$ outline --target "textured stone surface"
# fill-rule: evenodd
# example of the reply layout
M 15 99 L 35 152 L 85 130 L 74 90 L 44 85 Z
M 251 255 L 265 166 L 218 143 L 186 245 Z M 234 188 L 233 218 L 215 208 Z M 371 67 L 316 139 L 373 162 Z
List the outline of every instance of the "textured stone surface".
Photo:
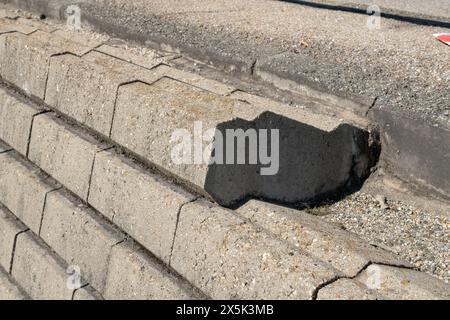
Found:
M 26 230 L 28 228 L 25 226 L 13 216 L 11 212 L 0 204 L 0 266 L 4 269 L 9 271 L 11 266 L 12 256 L 14 248 L 14 243 L 16 235 Z
M 130 161 L 118 156 L 114 151 L 105 151 L 97 154 L 92 177 L 89 203 L 144 246 L 161 259 L 167 262 L 170 256 L 176 225 L 178 212 L 182 205 L 194 199 L 193 196 L 151 174 L 136 166 Z
M 39 169 L 20 159 L 18 155 L 11 152 L 0 154 L 0 201 L 17 217 L 28 227 L 36 233 L 39 232 L 40 225 L 46 194 L 58 187 L 50 178 L 39 173 Z
M 313 216 L 304 212 L 279 206 L 256 200 L 251 200 L 236 211 L 251 221 L 272 232 L 282 239 L 300 249 L 305 251 L 318 258 L 329 263 L 349 277 L 356 276 L 368 263 L 373 262 L 402 265 L 407 266 L 408 264 L 395 255 L 379 248 L 372 246 L 354 234 L 341 229 L 337 226 L 326 222 L 319 217 Z
M 265 232 L 248 223 L 228 210 L 218 207 L 203 200 L 199 200 L 182 207 L 175 240 L 171 266 L 192 283 L 215 299 L 311 299 L 315 289 L 323 283 L 332 279 L 337 275 L 336 271 L 327 265 L 302 253 L 295 248 L 287 245 Z
M 362 284 L 357 281 L 349 279 L 340 279 L 332 283 L 319 290 L 317 296 L 317 300 L 378 300 L 383 299 L 374 291 L 369 289 Z
M 107 299 L 159 299 L 163 300 L 182 299 L 188 299 L 193 297 L 179 286 L 173 276 L 169 275 L 162 267 L 157 265 L 152 261 L 140 250 L 133 248 L 132 244 L 127 242 L 118 245 L 113 248 L 108 273 L 108 277 L 104 297 Z
M 4 35 L 0 43 L 0 75 L 6 80 L 16 85 L 28 94 L 35 96 L 42 99 L 44 98 L 48 72 L 48 68 L 51 56 L 67 52 L 79 55 L 88 52 L 91 48 L 84 47 L 77 43 L 68 41 L 62 38 L 40 31 L 27 36 L 22 34 L 16 33 Z
M 0 138 L 7 143 L 17 151 L 26 156 L 32 123 L 34 116 L 42 111 L 42 109 L 38 109 L 29 105 L 15 97 L 12 96 L 2 89 L 0 89 Z
M 152 72 L 104 54 L 92 52 L 81 58 L 71 55 L 62 55 L 51 59 L 46 97 L 46 102 L 63 113 L 90 127 L 106 136 L 110 133 L 118 87 L 122 84 L 139 79 L 143 81 L 150 82 L 157 80 L 159 76 L 154 76 Z
M 381 295 L 389 299 L 416 300 L 450 300 L 450 285 L 425 273 L 408 269 L 382 265 L 373 264 L 363 271 L 356 279 L 363 283 L 370 288 L 372 288 Z
M 6 144 L 4 143 L 0 140 L 0 153 L 3 153 L 11 150 L 12 148 Z
M 90 177 L 95 154 L 108 146 L 100 144 L 90 136 L 84 134 L 69 127 L 52 114 L 35 116 L 31 138 L 29 154 L 29 159 L 81 198 L 86 199 L 88 193 Z
M 25 295 L 25 294 L 17 285 L 6 272 L 0 266 L 0 301 L 11 300 L 25 300 L 29 298 Z
M 42 224 L 40 237 L 70 265 L 75 265 L 80 266 L 81 276 L 98 290 L 102 291 L 105 285 L 108 261 L 112 246 L 123 240 L 124 236 L 118 231 L 101 219 L 98 214 L 87 208 L 63 191 L 58 191 L 48 194 Z
M 32 299 L 51 300 L 72 300 L 73 290 L 67 285 L 69 275 L 65 273 L 66 268 L 62 260 L 49 251 L 51 250 L 29 231 L 21 234 L 17 238 L 15 254 L 12 272 L 13 277 L 30 296 Z
M 37 30 L 35 27 L 28 26 L 21 23 L 17 23 L 17 21 L 16 20 L 7 18 L 0 16 L 0 35 L 2 34 L 15 32 L 19 32 L 23 34 L 29 34 Z M 1 44 L 1 39 L 0 42 Z

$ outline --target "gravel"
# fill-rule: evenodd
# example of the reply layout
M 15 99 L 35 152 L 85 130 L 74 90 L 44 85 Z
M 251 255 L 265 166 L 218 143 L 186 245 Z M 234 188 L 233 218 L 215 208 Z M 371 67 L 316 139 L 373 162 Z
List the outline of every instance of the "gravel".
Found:
M 373 196 L 362 192 L 358 192 L 339 202 L 308 211 L 314 214 L 322 215 L 326 213 L 330 213 L 322 217 L 327 220 L 339 224 L 347 230 L 353 232 L 373 244 L 398 254 L 419 269 L 443 280 L 448 283 L 450 279 L 450 270 L 449 266 L 450 256 L 450 221 L 449 217 L 442 216 L 416 209 L 404 203 L 389 200 L 381 196 Z

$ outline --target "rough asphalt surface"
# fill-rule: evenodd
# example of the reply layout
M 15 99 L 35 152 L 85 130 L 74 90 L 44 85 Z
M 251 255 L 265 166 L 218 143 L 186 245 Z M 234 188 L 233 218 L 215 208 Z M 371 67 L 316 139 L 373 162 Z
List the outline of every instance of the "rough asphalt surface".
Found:
M 173 0 L 87 0 L 82 8 L 98 19 L 111 22 L 138 33 L 141 38 L 160 39 L 169 43 L 175 43 L 185 51 L 191 49 L 198 53 L 221 55 L 224 60 L 238 61 L 250 70 L 256 60 L 261 69 L 272 65 L 289 76 L 341 94 L 357 95 L 372 99 L 378 98 L 376 103 L 381 104 L 426 120 L 432 124 L 450 128 L 450 47 L 439 42 L 433 37 L 434 33 L 450 31 L 444 28 L 417 25 L 383 18 L 379 29 L 367 28 L 368 17 L 360 14 L 314 8 L 286 2 L 253 0 L 241 1 L 186 0 L 181 2 Z
M 362 192 L 358 192 L 337 203 L 309 210 L 312 214 L 322 215 L 326 214 L 325 219 L 339 224 L 346 229 L 359 235 L 371 243 L 398 254 L 421 270 L 438 277 L 447 282 L 450 282 L 450 219 L 446 216 L 440 216 L 414 208 L 401 202 L 388 200 L 381 196 L 374 197 Z

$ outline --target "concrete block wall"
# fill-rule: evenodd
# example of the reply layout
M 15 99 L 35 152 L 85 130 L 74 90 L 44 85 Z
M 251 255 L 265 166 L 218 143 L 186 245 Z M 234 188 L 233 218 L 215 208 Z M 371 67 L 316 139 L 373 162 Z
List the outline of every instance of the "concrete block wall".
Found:
M 210 168 L 206 166 L 176 167 L 167 158 L 169 145 L 163 135 L 178 125 L 189 127 L 198 118 L 216 127 L 237 117 L 250 122 L 267 112 L 295 121 L 295 125 L 326 136 L 343 127 L 331 119 L 323 119 L 303 111 L 294 112 L 283 106 L 239 91 L 224 84 L 170 67 L 170 56 L 158 54 L 154 61 L 145 61 L 124 50 L 74 35 L 73 41 L 67 31 L 51 30 L 37 22 L 31 27 L 17 19 L 0 17 L 0 226 L 0 298 L 66 299 L 269 299 L 364 298 L 370 299 L 401 298 L 450 298 L 448 285 L 415 270 L 392 254 L 372 246 L 355 236 L 316 217 L 304 215 L 294 210 L 254 200 L 236 210 L 225 208 L 212 200 L 228 202 L 232 198 L 205 188 Z M 386 277 L 379 289 L 367 286 L 371 267 L 379 268 Z M 349 133 L 364 135 L 364 129 L 348 126 Z M 342 150 L 354 145 L 355 141 L 342 139 Z M 345 181 L 350 174 L 345 167 L 355 164 L 342 161 Z M 216 186 L 220 186 L 221 176 L 216 176 Z M 194 106 L 198 106 L 198 115 L 193 115 Z M 216 107 L 216 111 L 208 109 L 208 103 Z

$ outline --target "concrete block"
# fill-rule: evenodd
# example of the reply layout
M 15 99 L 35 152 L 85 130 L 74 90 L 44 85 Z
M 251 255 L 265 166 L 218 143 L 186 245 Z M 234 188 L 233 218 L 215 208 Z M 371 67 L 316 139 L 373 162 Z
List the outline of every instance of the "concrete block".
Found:
M 8 271 L 9 271 L 11 266 L 12 256 L 14 248 L 15 237 L 20 233 L 28 229 L 27 227 L 20 222 L 10 211 L 0 204 L 0 267 Z
M 388 299 L 401 300 L 450 300 L 450 285 L 425 273 L 409 269 L 383 265 L 372 264 L 359 275 L 354 278 Z
M 20 88 L 28 94 L 44 100 L 49 64 L 51 56 L 69 52 L 76 55 L 81 55 L 88 52 L 91 48 L 85 47 L 75 42 L 71 42 L 52 34 L 49 34 L 41 31 L 37 31 L 29 36 L 18 33 L 7 34 L 3 36 L 4 40 L 0 44 L 0 75 L 7 81 L 12 83 Z
M 214 299 L 311 299 L 316 288 L 337 276 L 338 272 L 327 264 L 313 258 L 277 239 L 268 233 L 247 222 L 230 211 L 222 208 L 203 200 L 198 200 L 184 206 L 181 211 L 174 246 L 171 262 L 171 266 L 191 283 Z
M 189 299 L 193 297 L 183 288 L 178 284 L 176 279 L 160 266 L 156 264 L 148 258 L 144 252 L 139 249 L 133 248 L 132 244 L 126 242 L 113 247 L 111 259 L 109 266 L 108 277 L 104 295 L 105 299 L 137 299 L 141 300 L 154 299 L 162 300 L 183 299 Z
M 70 275 L 66 274 L 66 266 L 60 258 L 54 255 L 46 245 L 29 231 L 18 235 L 17 240 L 14 261 L 12 269 L 12 276 L 30 296 L 32 299 L 49 300 L 71 300 L 74 289 L 67 284 L 71 282 L 67 279 Z
M 256 200 L 251 200 L 237 210 L 238 213 L 252 222 L 273 233 L 281 239 L 302 250 L 320 259 L 329 263 L 348 277 L 355 277 L 369 262 L 376 262 L 380 263 L 404 266 L 410 266 L 396 255 L 371 245 L 354 234 L 341 229 L 337 226 L 327 222 L 319 217 L 313 216 L 304 212 Z
M 317 300 L 382 300 L 383 298 L 375 293 L 374 291 L 369 289 L 362 284 L 357 281 L 350 279 L 343 278 L 336 281 L 324 287 L 319 290 L 317 296 Z
M 85 134 L 84 133 L 69 126 L 53 114 L 44 114 L 35 117 L 31 137 L 29 153 L 29 159 L 81 198 L 85 200 L 88 194 L 89 183 L 93 163 L 96 153 L 108 147 L 104 144 L 100 144 L 92 137 Z
M 93 288 L 89 285 L 88 285 L 84 287 L 76 290 L 73 297 L 73 300 L 104 300 L 100 293 Z
M 109 136 L 113 119 L 114 109 L 118 88 L 121 84 L 140 79 L 151 83 L 157 79 L 150 71 L 98 52 L 92 52 L 81 58 L 71 55 L 56 56 L 51 59 L 46 97 L 46 103 L 52 106 L 61 112 L 90 127 L 105 136 Z
M 89 209 L 65 192 L 61 190 L 48 194 L 43 217 L 40 236 L 50 247 L 70 265 L 76 265 L 80 268 L 81 276 L 98 290 L 102 291 L 105 285 L 108 260 L 110 255 L 111 247 L 124 239 L 124 235 L 115 229 L 104 220 L 96 213 Z
M 11 146 L 17 151 L 23 155 L 26 156 L 33 118 L 36 115 L 44 111 L 28 104 L 27 104 L 20 99 L 9 94 L 0 88 L 0 138 Z
M 36 233 L 39 232 L 42 214 L 47 193 L 60 187 L 51 178 L 40 173 L 38 169 L 22 159 L 14 152 L 0 154 L 0 201 L 18 218 L 28 227 Z
M 151 85 L 136 83 L 120 87 L 111 137 L 115 141 L 169 173 L 183 180 L 225 206 L 231 205 L 247 197 L 253 196 L 272 200 L 295 203 L 331 193 L 350 186 L 366 176 L 368 172 L 369 158 L 368 133 L 350 125 L 326 120 L 318 127 L 319 119 L 301 112 L 286 111 L 288 107 L 280 108 L 254 105 L 235 99 L 220 96 L 169 78 L 164 78 Z M 277 145 L 279 150 L 277 160 L 273 160 L 273 172 L 264 175 L 260 172 L 270 166 L 262 164 L 261 156 L 251 165 L 248 160 L 249 147 L 248 138 L 238 146 L 234 139 L 234 145 L 226 147 L 226 136 L 229 129 L 233 132 L 240 129 L 245 132 L 249 129 L 256 130 L 256 140 L 261 130 L 278 130 L 279 136 L 273 145 L 274 151 Z M 210 141 L 200 141 L 200 158 L 194 155 L 199 153 L 192 147 L 195 143 L 195 124 L 203 126 L 197 130 L 201 140 L 206 130 L 214 129 L 222 135 L 224 144 Z M 186 157 L 179 157 L 182 161 L 177 162 L 173 160 L 172 153 L 182 144 L 179 137 L 173 138 L 173 133 L 178 129 L 187 130 L 184 135 L 194 152 L 185 152 Z M 210 163 L 213 158 L 213 152 L 207 150 L 208 145 L 212 145 L 211 149 L 217 151 L 221 149 L 223 156 L 220 162 Z M 245 164 L 237 163 L 236 158 L 237 149 L 246 156 Z M 273 144 L 252 148 L 253 153 L 258 153 L 264 148 L 271 148 Z M 227 162 L 227 149 L 234 149 L 234 158 Z
M 30 298 L 26 295 L 9 275 L 7 272 L 0 267 L 0 301 L 13 300 L 26 300 Z
M 153 175 L 146 172 L 128 160 L 119 156 L 113 151 L 105 151 L 97 154 L 92 175 L 89 203 L 158 257 L 167 262 L 170 256 L 179 210 L 182 205 L 195 198 L 191 195 Z

